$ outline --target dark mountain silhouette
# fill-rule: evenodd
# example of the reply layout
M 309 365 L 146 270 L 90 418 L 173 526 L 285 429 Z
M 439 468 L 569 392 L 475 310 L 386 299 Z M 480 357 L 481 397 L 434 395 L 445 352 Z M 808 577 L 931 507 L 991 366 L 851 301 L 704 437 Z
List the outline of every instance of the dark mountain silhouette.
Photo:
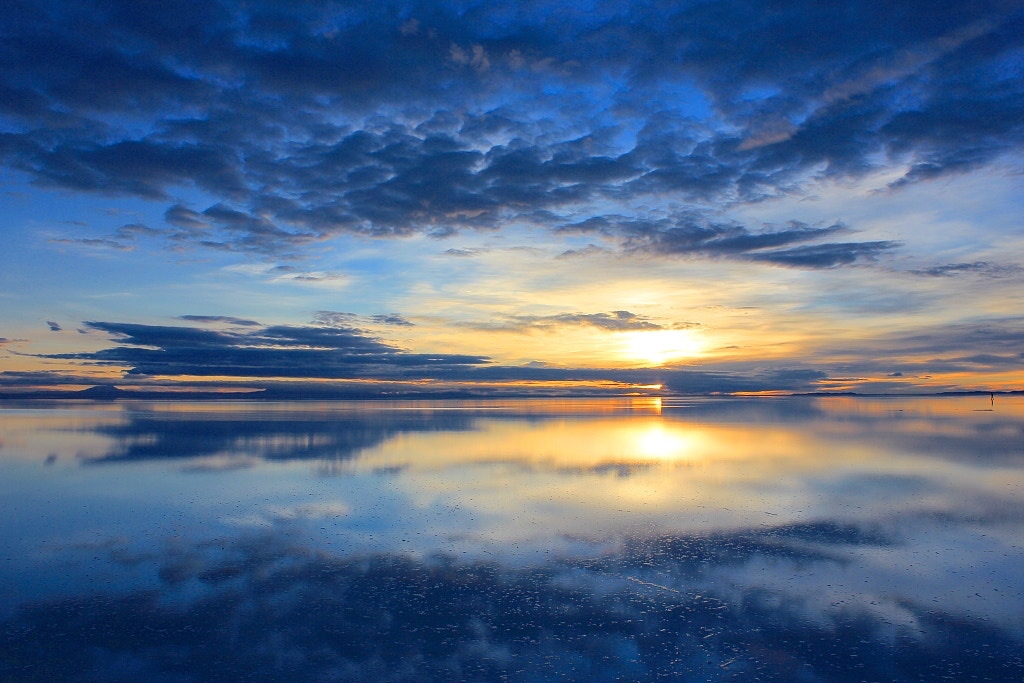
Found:
M 96 400 L 113 400 L 125 396 L 126 392 L 112 385 L 97 385 L 75 393 L 75 398 L 84 398 Z

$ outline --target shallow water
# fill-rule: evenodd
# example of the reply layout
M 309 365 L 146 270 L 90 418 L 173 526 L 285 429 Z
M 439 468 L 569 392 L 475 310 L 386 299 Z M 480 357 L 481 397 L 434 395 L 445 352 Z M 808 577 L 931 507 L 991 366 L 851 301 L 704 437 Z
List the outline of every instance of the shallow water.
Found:
M 0 680 L 280 681 L 712 680 L 845 681 L 1024 680 L 1024 397 L 920 398 L 623 399 L 586 401 L 217 403 L 133 402 L 24 403 L 0 405 Z

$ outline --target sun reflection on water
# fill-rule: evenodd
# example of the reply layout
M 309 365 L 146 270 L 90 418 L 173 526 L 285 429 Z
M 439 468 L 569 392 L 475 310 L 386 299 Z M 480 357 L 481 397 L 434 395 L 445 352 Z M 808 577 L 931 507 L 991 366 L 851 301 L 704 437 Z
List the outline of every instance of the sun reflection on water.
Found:
M 665 425 L 659 423 L 644 426 L 637 430 L 634 436 L 636 444 L 636 454 L 643 458 L 665 460 L 669 460 L 685 458 L 693 454 L 696 439 L 694 435 L 679 429 L 667 429 Z

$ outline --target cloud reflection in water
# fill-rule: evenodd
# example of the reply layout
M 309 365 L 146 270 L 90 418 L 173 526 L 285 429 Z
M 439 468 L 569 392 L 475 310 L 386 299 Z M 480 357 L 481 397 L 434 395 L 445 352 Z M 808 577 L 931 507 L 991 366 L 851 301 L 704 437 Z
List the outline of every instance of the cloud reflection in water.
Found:
M 946 676 L 1010 681 L 1024 676 L 1024 586 L 1019 569 L 1024 553 L 1024 458 L 1019 447 L 1024 405 L 1009 398 L 989 413 L 976 410 L 979 399 L 720 400 L 680 403 L 305 404 L 133 404 L 37 413 L 2 412 L 4 492 L 15 494 L 0 537 L 13 558 L 2 578 L 16 589 L 1 633 L 0 672 L 6 679 L 103 680 L 556 680 L 932 680 Z M 48 506 L 63 491 L 73 514 Z M 245 461 L 245 469 L 211 467 L 217 461 Z M 67 431 L 80 435 L 88 451 L 75 451 Z

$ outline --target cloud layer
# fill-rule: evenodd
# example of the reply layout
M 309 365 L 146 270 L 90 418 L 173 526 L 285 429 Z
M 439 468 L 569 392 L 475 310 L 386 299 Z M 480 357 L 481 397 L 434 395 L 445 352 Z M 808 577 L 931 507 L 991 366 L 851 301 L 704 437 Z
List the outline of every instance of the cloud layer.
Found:
M 454 354 L 422 354 L 408 352 L 370 336 L 354 327 L 321 325 L 305 326 L 261 326 L 253 330 L 249 324 L 242 329 L 221 330 L 183 326 L 163 326 L 93 321 L 84 323 L 87 328 L 113 335 L 120 345 L 91 353 L 52 356 L 62 358 L 129 366 L 128 374 L 167 376 L 209 376 L 255 378 L 261 377 L 343 379 L 366 377 L 384 378 L 411 368 L 424 372 L 426 368 L 445 366 L 465 367 L 488 362 L 485 357 Z
M 137 227 L 159 231 L 173 243 L 269 254 L 290 253 L 339 233 L 381 236 L 500 229 L 548 211 L 547 229 L 625 212 L 642 220 L 609 228 L 627 249 L 665 255 L 731 255 L 788 267 L 821 268 L 870 261 L 897 245 L 887 242 L 831 242 L 832 228 L 650 224 L 644 207 L 663 200 L 706 209 L 791 193 L 812 178 L 856 178 L 886 165 L 899 169 L 893 188 L 977 168 L 1016 152 L 1024 136 L 1021 66 L 1024 13 L 1015 2 L 847 3 L 843 12 L 796 0 L 768 3 L 594 3 L 545 7 L 498 2 L 471 8 L 458 3 L 376 3 L 367 6 L 263 3 L 17 3 L 7 11 L 0 60 L 0 160 L 40 185 L 164 202 L 166 224 Z

